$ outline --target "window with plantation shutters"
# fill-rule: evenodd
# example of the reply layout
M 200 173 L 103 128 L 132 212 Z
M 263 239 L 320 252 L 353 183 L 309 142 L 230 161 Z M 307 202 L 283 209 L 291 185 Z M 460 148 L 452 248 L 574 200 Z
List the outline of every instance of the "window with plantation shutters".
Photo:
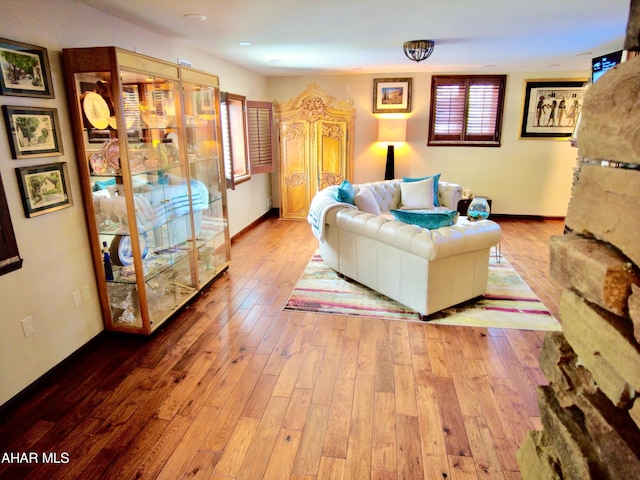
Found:
M 222 141 L 222 145 L 225 173 L 227 188 L 234 189 L 237 184 L 250 179 L 250 171 L 247 150 L 247 134 L 245 114 L 246 104 L 246 97 L 226 92 L 221 92 L 220 101 Z
M 262 173 L 270 173 L 274 171 L 273 165 L 272 106 L 271 102 L 247 101 L 247 120 L 248 132 L 249 156 L 251 168 L 251 173 L 255 174 Z
M 430 123 L 428 145 L 433 146 L 500 146 L 501 126 L 506 79 L 506 75 L 434 75 L 432 78 Z

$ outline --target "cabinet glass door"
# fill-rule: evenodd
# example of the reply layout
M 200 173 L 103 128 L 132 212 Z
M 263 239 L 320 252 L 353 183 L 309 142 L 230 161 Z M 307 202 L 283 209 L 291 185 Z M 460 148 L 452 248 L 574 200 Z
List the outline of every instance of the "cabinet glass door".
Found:
M 229 260 L 226 216 L 224 198 L 224 175 L 220 170 L 218 117 L 219 93 L 217 88 L 183 81 L 187 156 L 189 165 L 193 198 L 194 228 L 197 250 L 199 284 L 204 285 L 229 265 Z
M 190 200 L 192 194 L 185 157 L 180 151 L 187 146 L 181 145 L 182 131 L 178 82 L 122 70 L 120 74 L 122 97 L 121 109 L 117 108 L 112 99 L 111 76 L 106 72 L 78 75 L 78 90 L 82 92 L 79 104 L 84 112 L 86 145 L 89 164 L 94 214 L 100 242 L 105 256 L 109 256 L 110 266 L 105 259 L 105 277 L 112 325 L 142 327 L 146 319 L 151 328 L 169 315 L 195 291 L 197 282 Z
M 124 113 L 127 135 L 127 148 L 136 216 L 140 225 L 139 232 L 140 244 L 147 243 L 140 253 L 146 301 L 151 325 L 163 320 L 195 293 L 197 282 L 193 244 L 193 230 L 190 200 L 194 194 L 189 181 L 183 134 L 179 87 L 177 81 L 122 71 L 122 82 Z

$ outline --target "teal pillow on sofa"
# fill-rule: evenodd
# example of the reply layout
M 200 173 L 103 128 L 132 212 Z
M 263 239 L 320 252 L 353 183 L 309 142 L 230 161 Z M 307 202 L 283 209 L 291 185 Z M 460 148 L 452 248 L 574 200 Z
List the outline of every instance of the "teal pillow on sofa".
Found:
M 430 230 L 453 225 L 458 217 L 458 212 L 454 210 L 426 211 L 406 210 L 390 210 L 395 220 L 425 228 Z
M 355 190 L 352 184 L 348 180 L 344 180 L 338 187 L 336 194 L 336 200 L 340 202 L 352 204 L 353 206 L 354 202 Z
M 439 206 L 438 193 L 438 185 L 439 179 L 441 175 L 439 172 L 438 174 L 427 176 L 414 178 L 412 177 L 403 177 L 402 180 L 404 182 L 415 182 L 428 179 L 433 177 L 434 200 L 434 206 Z

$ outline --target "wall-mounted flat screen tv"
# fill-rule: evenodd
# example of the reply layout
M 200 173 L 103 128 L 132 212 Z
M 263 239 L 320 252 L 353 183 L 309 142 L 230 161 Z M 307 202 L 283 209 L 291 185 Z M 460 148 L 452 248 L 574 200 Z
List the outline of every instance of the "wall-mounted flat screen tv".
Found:
M 599 56 L 592 59 L 592 83 L 595 83 L 598 78 L 602 75 L 609 69 L 615 66 L 621 62 L 623 57 L 623 50 L 618 51 L 610 53 L 606 55 Z

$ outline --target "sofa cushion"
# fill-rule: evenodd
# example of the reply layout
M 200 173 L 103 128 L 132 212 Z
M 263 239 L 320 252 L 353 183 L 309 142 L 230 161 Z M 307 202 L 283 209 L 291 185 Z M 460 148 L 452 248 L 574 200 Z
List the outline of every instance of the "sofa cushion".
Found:
M 391 210 L 393 217 L 397 220 L 402 222 L 419 226 L 430 230 L 453 225 L 457 220 L 458 212 L 453 210 L 434 210 L 430 211 L 410 210 Z
M 365 187 L 359 189 L 358 193 L 355 194 L 354 198 L 354 202 L 357 208 L 362 211 L 376 215 L 380 215 L 381 211 L 379 205 L 370 189 Z
M 338 187 L 336 193 L 336 200 L 345 203 L 354 204 L 355 189 L 351 183 L 347 180 L 343 180 L 343 181 Z
M 402 182 L 415 182 L 425 180 L 431 178 L 433 178 L 434 202 L 434 206 L 439 206 L 438 191 L 439 184 L 439 180 L 441 175 L 440 173 L 428 176 L 420 177 L 403 177 Z
M 403 182 L 400 184 L 401 190 L 401 209 L 432 209 L 434 206 L 434 201 L 433 178 L 428 178 L 428 179 L 411 182 Z

